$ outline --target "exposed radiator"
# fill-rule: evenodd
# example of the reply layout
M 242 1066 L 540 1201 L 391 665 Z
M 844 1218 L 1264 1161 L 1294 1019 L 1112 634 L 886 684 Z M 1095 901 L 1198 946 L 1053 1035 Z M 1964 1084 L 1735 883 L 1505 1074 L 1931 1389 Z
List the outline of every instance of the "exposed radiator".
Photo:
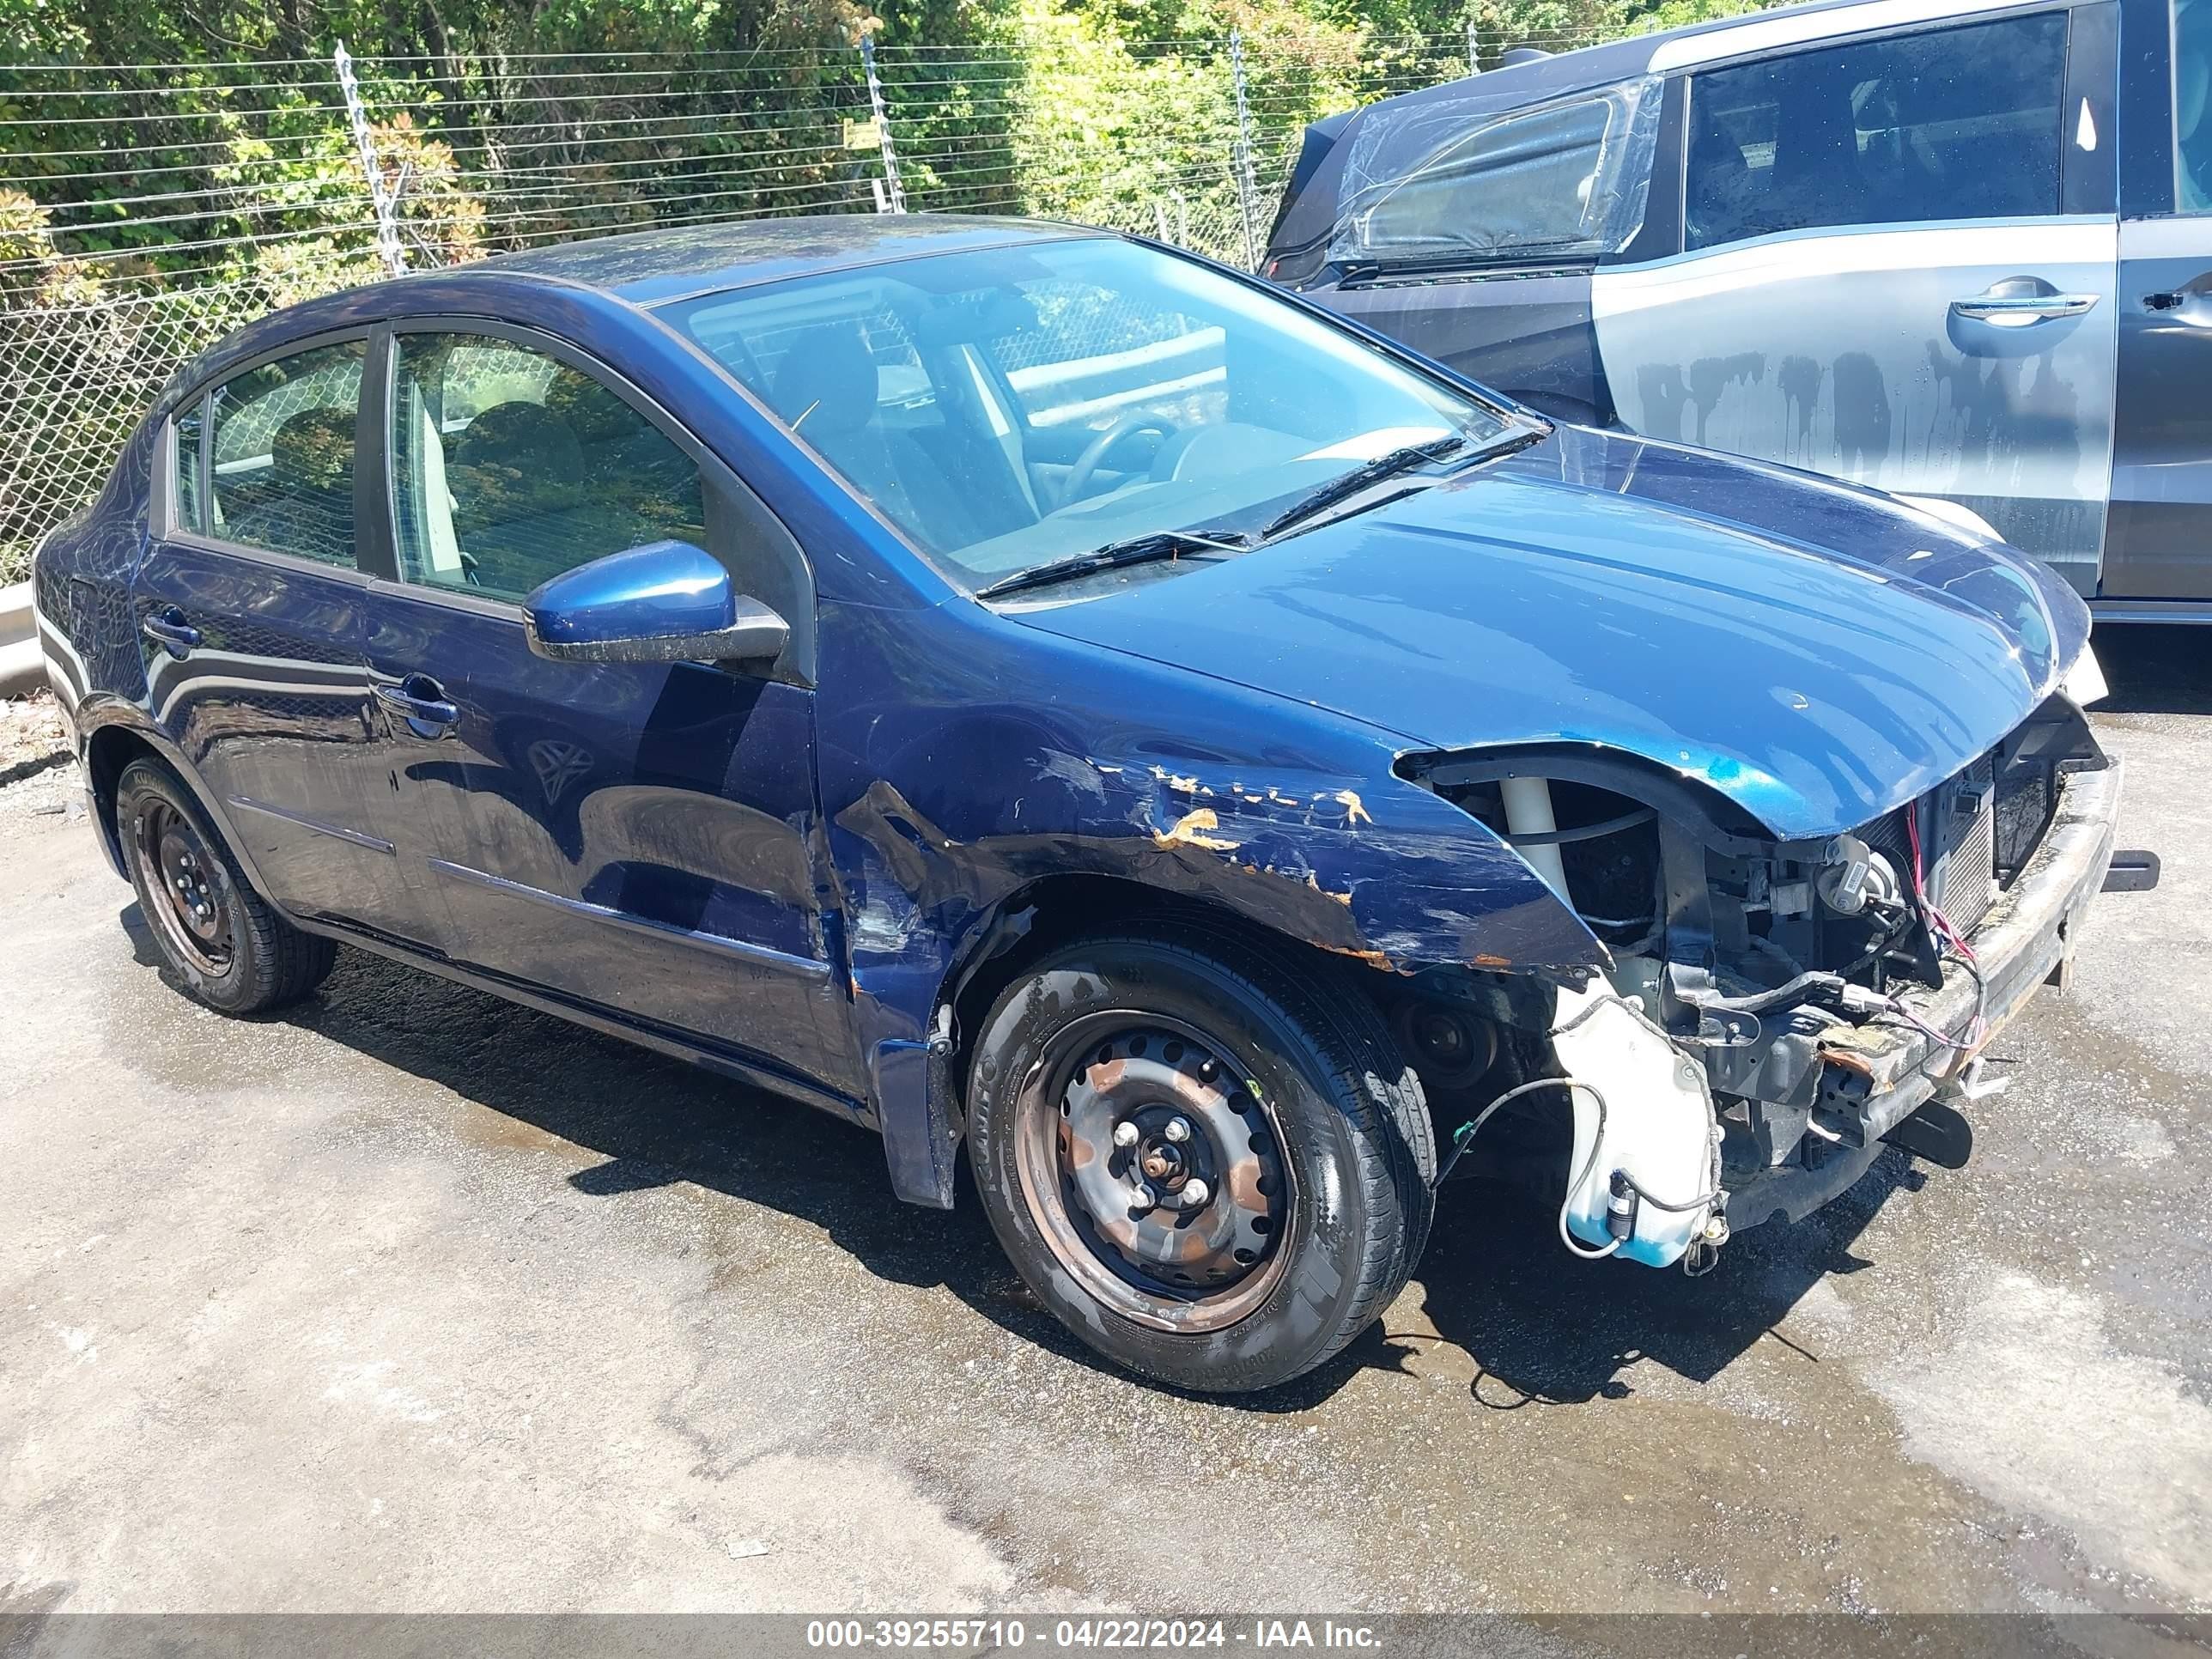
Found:
M 1934 845 L 1929 848 L 1931 867 L 1929 886 L 1931 899 L 1961 934 L 1970 934 L 1984 916 L 1996 897 L 1994 767 L 1990 757 L 1984 757 L 1966 771 L 1934 791 L 1927 821 L 1932 826 Z

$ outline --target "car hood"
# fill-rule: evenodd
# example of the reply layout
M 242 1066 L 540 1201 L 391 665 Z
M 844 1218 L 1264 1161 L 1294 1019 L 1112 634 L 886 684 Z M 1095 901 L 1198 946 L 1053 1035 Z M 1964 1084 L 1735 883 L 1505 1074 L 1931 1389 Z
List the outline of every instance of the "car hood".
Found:
M 1323 707 L 1436 751 L 1563 744 L 1626 753 L 1711 787 L 1784 839 L 1826 836 L 1860 825 L 1947 779 L 1995 744 L 2057 686 L 2087 639 L 2087 607 L 2045 568 L 1873 491 L 1788 470 L 1622 435 L 1565 427 L 1518 455 L 1250 554 L 1169 577 L 1139 568 L 1101 598 L 1016 611 L 1024 623 Z

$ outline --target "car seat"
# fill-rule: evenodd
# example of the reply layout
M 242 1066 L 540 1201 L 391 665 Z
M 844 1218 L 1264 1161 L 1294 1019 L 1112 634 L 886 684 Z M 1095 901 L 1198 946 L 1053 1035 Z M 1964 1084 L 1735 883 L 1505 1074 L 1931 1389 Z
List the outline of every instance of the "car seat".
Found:
M 350 407 L 323 406 L 301 410 L 286 418 L 272 434 L 267 499 L 242 511 L 227 527 L 230 538 L 246 544 L 346 566 L 355 563 L 353 483 L 356 416 Z
M 582 449 L 574 431 L 560 416 L 530 400 L 511 400 L 484 410 L 456 437 L 446 471 L 453 506 L 453 526 L 461 548 L 474 563 L 477 581 L 489 589 L 519 593 L 592 556 L 619 550 L 593 546 L 580 511 L 585 501 Z
M 957 547 L 974 538 L 969 514 L 945 471 L 906 434 L 885 429 L 879 399 L 879 370 L 857 323 L 830 323 L 805 328 L 793 337 L 773 374 L 769 401 L 781 418 L 846 477 L 858 491 L 929 545 Z

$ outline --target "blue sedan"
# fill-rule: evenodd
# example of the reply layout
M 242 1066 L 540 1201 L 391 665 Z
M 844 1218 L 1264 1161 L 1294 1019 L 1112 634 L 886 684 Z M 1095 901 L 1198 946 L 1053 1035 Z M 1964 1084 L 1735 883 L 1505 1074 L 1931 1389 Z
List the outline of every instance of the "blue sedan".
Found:
M 1293 295 L 1145 241 L 1047 223 L 886 216 L 651 233 L 502 258 L 311 301 L 243 330 L 180 374 L 127 446 L 98 503 L 48 539 L 35 563 L 37 622 L 106 844 L 177 981 L 216 1010 L 253 1014 L 312 994 L 344 941 L 781 1092 L 879 1131 L 897 1197 L 949 1207 L 963 1146 L 979 1202 L 1026 1282 L 1084 1341 L 1137 1373 L 1194 1389 L 1258 1389 L 1322 1364 L 1380 1315 L 1414 1270 L 1445 1176 L 1539 1170 L 1565 1251 L 1699 1269 L 1742 1227 L 1806 1213 L 1851 1184 L 1886 1144 L 1960 1163 L 1981 1044 L 2067 958 L 2109 860 L 2119 778 L 2080 712 L 2099 690 L 2083 604 L 2045 570 L 1972 533 L 1853 485 L 1541 418 Z

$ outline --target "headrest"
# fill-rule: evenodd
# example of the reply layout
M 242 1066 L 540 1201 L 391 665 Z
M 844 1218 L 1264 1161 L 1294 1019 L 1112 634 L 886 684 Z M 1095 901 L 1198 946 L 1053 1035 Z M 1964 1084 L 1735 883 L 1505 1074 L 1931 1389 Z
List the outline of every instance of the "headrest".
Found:
M 549 488 L 575 483 L 582 469 L 582 451 L 574 430 L 559 415 L 532 401 L 513 400 L 491 406 L 473 417 L 456 448 L 454 465 L 474 469 L 494 468 L 544 482 Z
M 276 483 L 288 493 L 346 494 L 350 492 L 356 448 L 356 414 L 351 409 L 327 405 L 301 410 L 284 419 L 271 439 L 271 468 Z
M 878 418 L 878 369 L 856 323 L 824 324 L 804 330 L 793 339 L 774 376 L 771 401 L 779 415 L 804 437 L 832 438 L 859 431 Z

